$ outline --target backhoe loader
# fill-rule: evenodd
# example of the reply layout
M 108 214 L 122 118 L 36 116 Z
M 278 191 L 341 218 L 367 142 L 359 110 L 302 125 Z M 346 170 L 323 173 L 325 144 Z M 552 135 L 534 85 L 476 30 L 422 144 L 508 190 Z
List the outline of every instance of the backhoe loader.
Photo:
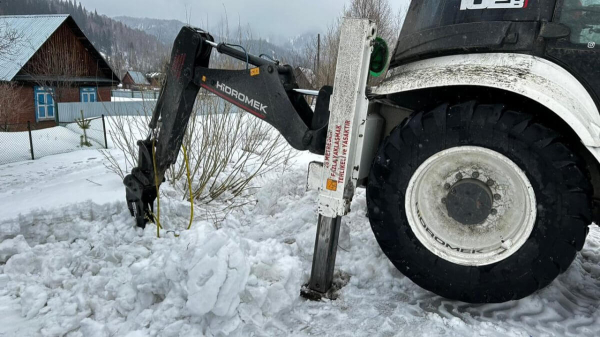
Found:
M 139 164 L 124 180 L 128 207 L 142 228 L 151 219 L 157 185 L 163 181 L 166 169 L 176 161 L 197 94 L 202 88 L 274 126 L 294 149 L 323 155 L 323 161 L 309 164 L 308 187 L 319 190 L 317 232 L 310 282 L 301 291 L 308 298 L 331 296 L 338 235 L 342 217 L 348 213 L 356 188 L 366 188 L 368 216 L 375 237 L 383 252 L 402 273 L 420 286 L 446 298 L 475 303 L 508 301 L 523 298 L 546 286 L 568 268 L 585 242 L 589 224 L 599 221 L 600 179 L 600 0 L 418 0 L 411 3 L 395 49 L 389 53 L 377 35 L 377 26 L 367 19 L 343 19 L 334 85 L 315 91 L 299 89 L 291 66 L 253 55 L 226 43 L 217 43 L 207 31 L 184 26 L 174 44 L 168 77 L 150 123 L 151 132 L 147 139 L 139 141 Z M 211 69 L 209 63 L 213 51 L 241 60 L 247 67 L 241 70 Z M 381 60 L 389 60 L 384 80 L 374 88 L 367 85 L 370 74 L 383 71 Z M 306 102 L 306 95 L 317 96 L 314 109 Z

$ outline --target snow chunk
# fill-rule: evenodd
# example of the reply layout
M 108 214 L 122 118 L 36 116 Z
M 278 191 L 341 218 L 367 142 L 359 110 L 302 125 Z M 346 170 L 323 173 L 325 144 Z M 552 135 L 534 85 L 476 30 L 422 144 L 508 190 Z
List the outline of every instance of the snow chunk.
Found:
M 81 323 L 80 331 L 84 336 L 89 337 L 109 337 L 110 333 L 107 327 L 103 324 L 93 320 L 89 318 L 85 318 Z
M 225 234 L 218 232 L 204 238 L 204 244 L 194 251 L 187 281 L 188 295 L 186 307 L 193 315 L 201 316 L 211 312 L 218 316 L 232 316 L 240 302 L 240 293 L 244 290 L 250 269 L 240 248 L 234 243 L 229 241 Z
M 37 285 L 32 285 L 27 287 L 21 295 L 21 307 L 22 315 L 28 319 L 35 317 L 46 304 L 48 300 L 48 294 L 45 287 Z
M 23 236 L 24 235 L 19 235 L 13 239 L 9 239 L 4 241 L 0 243 L 0 263 L 5 263 L 13 256 L 25 252 L 30 251 L 31 249 L 27 242 Z

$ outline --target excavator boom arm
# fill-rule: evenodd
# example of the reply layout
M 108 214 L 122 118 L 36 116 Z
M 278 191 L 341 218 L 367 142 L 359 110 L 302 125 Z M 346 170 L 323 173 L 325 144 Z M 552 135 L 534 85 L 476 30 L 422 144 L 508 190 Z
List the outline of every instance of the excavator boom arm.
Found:
M 297 150 L 306 150 L 323 155 L 328 126 L 329 114 L 329 99 L 332 93 L 332 87 L 324 87 L 319 92 L 315 111 L 313 111 L 298 88 L 292 67 L 249 54 L 225 43 L 216 44 L 210 33 L 191 27 L 183 27 L 175 41 L 166 80 L 149 125 L 151 132 L 145 140 L 138 141 L 139 151 L 138 164 L 124 180 L 127 201 L 130 212 L 136 219 L 138 226 L 143 227 L 149 221 L 153 221 L 153 204 L 156 197 L 156 181 L 160 185 L 168 168 L 176 162 L 199 91 L 203 89 L 225 100 L 271 125 L 278 130 L 290 145 Z M 209 69 L 211 53 L 213 49 L 246 63 L 246 69 L 239 70 Z

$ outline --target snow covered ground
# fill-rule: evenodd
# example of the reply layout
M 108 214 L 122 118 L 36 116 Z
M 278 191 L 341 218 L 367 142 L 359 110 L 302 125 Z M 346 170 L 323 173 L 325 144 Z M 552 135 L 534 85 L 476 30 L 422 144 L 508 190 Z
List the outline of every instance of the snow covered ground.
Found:
M 189 221 L 189 203 L 178 200 L 167 185 L 161 203 L 161 221 L 166 229 L 157 240 L 155 226 L 149 225 L 145 231 L 135 229 L 124 202 L 124 189 L 119 178 L 103 166 L 103 157 L 98 151 L 86 150 L 0 166 L 0 336 L 288 336 L 597 336 L 600 329 L 600 228 L 592 227 L 585 247 L 569 270 L 547 288 L 526 299 L 502 304 L 474 305 L 447 300 L 421 289 L 397 271 L 379 249 L 366 218 L 365 192 L 360 190 L 352 205 L 352 213 L 344 219 L 338 251 L 337 278 L 348 280 L 336 301 L 309 302 L 299 296 L 300 286 L 308 281 L 316 229 L 316 192 L 305 192 L 306 164 L 315 157 L 303 154 L 289 170 L 261 178 L 258 202 L 235 211 L 219 222 L 197 216 L 190 231 L 183 230 Z
M 80 138 L 83 134 L 83 130 L 78 127 L 74 122 L 65 127 L 61 126 L 32 131 L 32 140 L 35 158 L 39 158 L 51 155 L 74 151 L 81 149 L 81 143 Z M 29 134 L 26 130 L 21 132 L 0 132 L 0 165 L 14 162 L 27 160 L 31 159 Z M 99 118 L 91 121 L 90 130 L 87 131 L 88 141 L 92 144 L 92 148 L 100 148 L 104 146 L 102 126 L 102 122 Z

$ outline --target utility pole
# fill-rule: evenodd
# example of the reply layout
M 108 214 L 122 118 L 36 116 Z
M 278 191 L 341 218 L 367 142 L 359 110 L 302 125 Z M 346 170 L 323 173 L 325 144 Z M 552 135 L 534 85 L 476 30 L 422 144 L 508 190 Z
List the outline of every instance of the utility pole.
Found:
M 315 78 L 315 84 L 317 87 L 321 84 L 319 82 L 320 58 L 320 50 L 321 46 L 320 39 L 320 34 L 318 34 L 318 38 L 317 57 L 317 62 Z

